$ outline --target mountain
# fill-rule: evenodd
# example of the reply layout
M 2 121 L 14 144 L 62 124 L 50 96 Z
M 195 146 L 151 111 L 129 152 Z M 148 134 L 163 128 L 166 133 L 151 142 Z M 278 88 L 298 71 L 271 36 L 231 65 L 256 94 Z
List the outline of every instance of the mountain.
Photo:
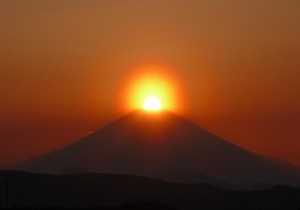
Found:
M 9 171 L 0 171 L 0 208 L 7 207 L 18 209 L 31 209 L 29 207 L 34 207 L 34 209 L 89 209 L 99 210 L 130 209 L 171 209 L 165 207 L 172 206 L 179 210 L 187 210 L 202 209 L 206 210 L 217 209 L 239 210 L 266 209 L 270 210 L 283 209 L 300 209 L 300 204 L 299 200 L 300 194 L 300 189 L 286 186 L 275 186 L 267 190 L 249 191 L 241 191 L 227 190 L 207 184 L 184 184 L 164 182 L 160 180 L 130 175 L 102 174 L 86 174 L 58 175 L 38 174 L 25 172 Z M 5 199 L 8 194 L 8 200 Z M 160 206 L 165 208 L 158 208 Z
M 143 175 L 155 174 L 170 170 L 186 171 L 196 173 L 200 173 L 213 178 L 223 180 L 230 183 L 239 184 L 249 180 L 255 182 L 266 182 L 272 184 L 282 184 L 295 185 L 299 186 L 300 180 L 300 174 L 262 156 L 253 153 L 232 144 L 212 134 L 179 116 L 171 112 L 165 110 L 157 112 L 149 112 L 141 110 L 136 110 L 86 137 L 62 149 L 40 156 L 6 167 L 7 169 L 11 169 L 43 173 L 56 174 L 72 166 L 80 166 L 97 173 L 113 173 Z
M 232 185 L 222 180 L 215 179 L 207 176 L 201 173 L 197 173 L 181 171 L 177 170 L 168 170 L 170 171 L 162 172 L 158 173 L 149 177 L 162 180 L 168 182 L 187 183 L 208 183 L 214 186 L 221 187 L 227 189 L 238 189 L 238 187 L 234 185 Z
M 87 169 L 79 166 L 71 166 L 58 173 L 60 175 L 78 174 L 85 174 L 90 173 L 92 172 Z
M 294 171 L 296 173 L 300 173 L 300 166 L 294 164 L 284 159 L 273 156 L 268 155 L 264 155 L 266 156 L 262 156 L 272 162 L 285 168 L 291 171 Z

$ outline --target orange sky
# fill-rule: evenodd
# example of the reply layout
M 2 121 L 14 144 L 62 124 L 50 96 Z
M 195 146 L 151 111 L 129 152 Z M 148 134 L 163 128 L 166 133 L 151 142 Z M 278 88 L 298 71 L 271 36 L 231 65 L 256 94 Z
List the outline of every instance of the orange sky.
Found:
M 237 145 L 258 153 L 281 157 L 300 165 L 300 85 L 299 81 L 300 75 L 300 2 L 296 0 L 275 1 L 271 0 L 259 1 L 218 0 L 194 1 L 129 0 L 125 1 L 68 0 L 64 1 L 20 1 L 0 1 L 0 165 L 21 160 L 59 148 L 71 143 L 127 113 L 134 107 L 131 103 L 135 87 L 149 74 L 161 85 L 170 99 L 165 101 L 172 110 L 197 124 Z

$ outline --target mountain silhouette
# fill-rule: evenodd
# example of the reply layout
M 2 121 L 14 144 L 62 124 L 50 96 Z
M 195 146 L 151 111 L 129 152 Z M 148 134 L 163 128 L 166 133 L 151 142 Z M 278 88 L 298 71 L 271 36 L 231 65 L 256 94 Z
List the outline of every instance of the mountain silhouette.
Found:
M 16 171 L 0 171 L 0 198 L 4 198 L 6 193 L 5 183 L 9 184 L 8 190 L 9 194 L 8 205 L 0 199 L 0 209 L 7 209 L 26 210 L 33 209 L 50 210 L 54 209 L 65 210 L 77 209 L 104 210 L 129 209 L 146 210 L 171 209 L 164 207 L 171 206 L 178 210 L 192 210 L 199 209 L 210 210 L 214 209 L 227 210 L 241 210 L 266 209 L 270 210 L 287 209 L 300 209 L 300 189 L 293 187 L 281 185 L 277 185 L 265 190 L 246 191 L 242 190 L 227 190 L 207 184 L 190 184 L 165 182 L 160 180 L 130 175 L 104 174 L 97 174 L 93 173 L 87 174 L 58 175 L 40 174 Z M 119 208 L 119 206 L 127 206 L 127 208 Z M 138 205 L 142 203 L 146 205 Z M 163 208 L 158 208 L 162 205 Z
M 207 176 L 203 174 L 199 173 L 188 172 L 176 170 L 168 170 L 170 171 L 161 172 L 157 174 L 150 176 L 149 177 L 162 180 L 168 182 L 187 183 L 208 183 L 214 186 L 215 186 L 227 189 L 240 189 L 238 186 L 232 185 L 222 180 L 215 179 Z M 269 186 L 267 189 L 271 188 L 271 186 Z M 247 188 L 241 188 L 245 190 Z
M 83 174 L 92 173 L 92 172 L 85 168 L 76 166 L 71 166 L 58 173 L 58 175 L 62 175 L 77 174 Z
M 266 182 L 272 184 L 278 184 L 299 185 L 300 181 L 300 173 L 285 167 L 260 155 L 255 154 L 230 143 L 212 134 L 179 116 L 171 112 L 164 110 L 156 112 L 149 112 L 142 110 L 135 110 L 92 134 L 62 149 L 15 164 L 5 167 L 8 169 L 28 171 L 32 172 L 56 174 L 72 166 L 82 167 L 97 173 L 114 173 L 140 175 L 145 176 L 171 170 L 185 171 L 202 174 L 217 179 L 223 180 L 230 183 L 239 184 L 246 181 L 261 182 Z

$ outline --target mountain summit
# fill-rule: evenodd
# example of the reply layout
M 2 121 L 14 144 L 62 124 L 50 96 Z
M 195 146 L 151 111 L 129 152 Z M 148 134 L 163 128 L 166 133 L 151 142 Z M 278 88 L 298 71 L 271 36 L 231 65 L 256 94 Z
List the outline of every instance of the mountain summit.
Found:
M 165 110 L 154 112 L 149 112 L 141 110 L 136 110 L 123 117 L 92 134 L 62 149 L 7 167 L 13 169 L 35 172 L 56 174 L 72 166 L 84 167 L 90 171 L 102 173 L 113 173 L 143 175 L 148 175 L 171 170 L 176 170 L 194 173 L 201 173 L 214 178 L 224 180 L 231 183 L 241 183 L 248 180 L 259 182 L 268 182 L 272 184 L 281 184 L 300 185 L 300 174 L 293 170 L 288 169 L 265 158 L 234 145 L 210 133 L 179 116 L 171 112 Z

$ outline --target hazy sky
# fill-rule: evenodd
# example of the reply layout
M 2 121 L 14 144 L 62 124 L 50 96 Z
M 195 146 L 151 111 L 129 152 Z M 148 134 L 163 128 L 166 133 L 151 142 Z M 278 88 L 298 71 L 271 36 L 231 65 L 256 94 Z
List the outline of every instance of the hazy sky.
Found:
M 95 0 L 42 0 L 0 0 L 0 165 L 21 160 L 62 147 L 83 137 L 87 133 L 95 130 L 131 111 L 126 106 L 126 85 L 134 81 L 145 66 L 158 66 L 177 91 L 178 108 L 173 111 L 197 124 L 237 145 L 257 153 L 278 156 L 300 165 L 300 0 L 250 0 L 246 1 L 234 0 L 173 0 L 122 0 L 99 1 Z

